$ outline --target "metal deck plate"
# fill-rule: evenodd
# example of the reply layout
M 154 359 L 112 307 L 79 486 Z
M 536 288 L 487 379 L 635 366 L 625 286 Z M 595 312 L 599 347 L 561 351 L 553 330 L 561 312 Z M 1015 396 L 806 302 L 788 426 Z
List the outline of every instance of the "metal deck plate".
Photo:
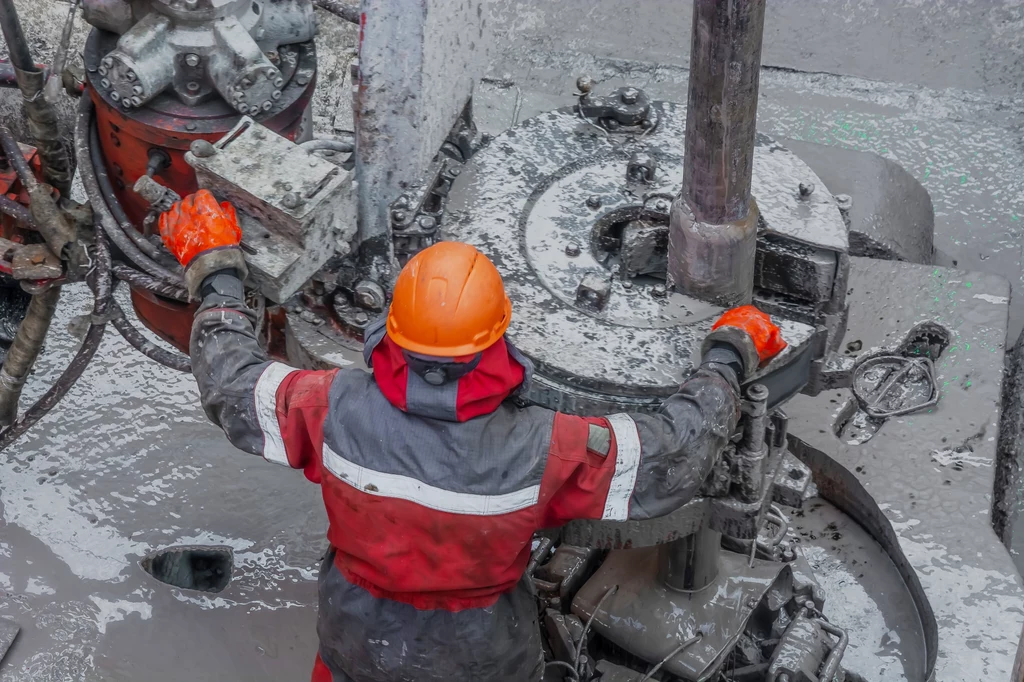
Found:
M 849 328 L 843 345 L 860 341 L 858 356 L 895 348 L 919 322 L 934 321 L 952 333 L 952 341 L 935 364 L 942 393 L 939 403 L 927 411 L 887 420 L 866 443 L 845 443 L 836 436 L 837 422 L 848 413 L 847 404 L 854 399 L 848 390 L 827 391 L 815 398 L 798 396 L 785 407 L 790 419 L 790 434 L 853 473 L 894 528 L 899 545 L 917 575 L 936 617 L 938 644 L 934 679 L 940 682 L 966 680 L 1009 680 L 1024 619 L 1024 587 L 1008 552 L 992 529 L 990 516 L 1008 308 L 1009 284 L 998 276 L 908 264 L 855 258 L 851 263 Z

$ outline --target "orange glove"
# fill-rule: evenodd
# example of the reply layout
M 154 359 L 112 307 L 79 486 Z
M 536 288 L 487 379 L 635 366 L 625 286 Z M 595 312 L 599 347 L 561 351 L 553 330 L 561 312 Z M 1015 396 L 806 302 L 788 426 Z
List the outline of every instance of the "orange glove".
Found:
M 219 204 L 208 190 L 203 189 L 175 204 L 159 218 L 160 234 L 165 245 L 183 266 L 188 266 L 196 256 L 214 249 L 239 246 L 242 234 L 234 207 L 226 202 Z
M 712 331 L 725 327 L 735 328 L 744 332 L 750 337 L 761 363 L 763 363 L 779 354 L 787 345 L 782 336 L 779 327 L 772 322 L 770 317 L 752 305 L 746 305 L 726 311 L 712 327 Z

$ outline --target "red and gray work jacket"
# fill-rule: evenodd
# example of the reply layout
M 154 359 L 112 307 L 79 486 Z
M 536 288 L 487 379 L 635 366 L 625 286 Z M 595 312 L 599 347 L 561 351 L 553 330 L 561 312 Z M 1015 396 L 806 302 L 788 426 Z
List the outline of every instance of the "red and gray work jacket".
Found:
M 534 406 L 524 407 L 509 399 L 530 380 L 531 364 L 503 339 L 484 352 L 476 368 L 458 380 L 434 387 L 409 368 L 401 351 L 377 325 L 368 335 L 365 354 L 372 373 L 357 370 L 303 371 L 269 360 L 256 341 L 252 314 L 242 303 L 241 286 L 236 277 L 220 274 L 207 279 L 192 335 L 192 360 L 204 408 L 238 448 L 300 471 L 320 486 L 330 523 L 327 537 L 334 550 L 333 567 L 345 581 L 377 599 L 401 603 L 420 611 L 458 612 L 492 607 L 520 581 L 529 560 L 533 533 L 577 519 L 645 519 L 667 514 L 694 497 L 736 424 L 739 415 L 734 373 L 706 367 L 696 372 L 655 414 L 620 414 L 604 417 L 573 416 Z

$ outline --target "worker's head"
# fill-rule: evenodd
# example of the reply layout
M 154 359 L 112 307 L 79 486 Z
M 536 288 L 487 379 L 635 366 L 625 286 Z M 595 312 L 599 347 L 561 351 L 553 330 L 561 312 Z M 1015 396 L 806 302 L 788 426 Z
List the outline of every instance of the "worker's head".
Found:
M 416 371 L 417 359 L 429 364 L 440 358 L 453 359 L 464 365 L 501 339 L 509 325 L 511 316 L 511 303 L 505 292 L 501 276 L 489 259 L 471 245 L 455 242 L 441 242 L 422 251 L 411 259 L 397 278 L 386 327 L 388 336 L 405 351 L 410 365 Z

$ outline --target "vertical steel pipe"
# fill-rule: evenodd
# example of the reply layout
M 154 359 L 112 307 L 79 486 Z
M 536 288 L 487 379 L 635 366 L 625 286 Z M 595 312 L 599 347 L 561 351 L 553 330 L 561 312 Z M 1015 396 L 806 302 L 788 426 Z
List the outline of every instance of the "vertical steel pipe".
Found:
M 659 550 L 659 576 L 662 582 L 671 589 L 688 592 L 698 591 L 710 585 L 718 576 L 722 534 L 704 526 L 695 533 L 661 546 Z
M 674 289 L 727 307 L 751 301 L 758 212 L 750 194 L 765 5 L 765 0 L 694 0 L 684 171 L 684 184 L 672 208 L 669 251 L 669 277 Z

